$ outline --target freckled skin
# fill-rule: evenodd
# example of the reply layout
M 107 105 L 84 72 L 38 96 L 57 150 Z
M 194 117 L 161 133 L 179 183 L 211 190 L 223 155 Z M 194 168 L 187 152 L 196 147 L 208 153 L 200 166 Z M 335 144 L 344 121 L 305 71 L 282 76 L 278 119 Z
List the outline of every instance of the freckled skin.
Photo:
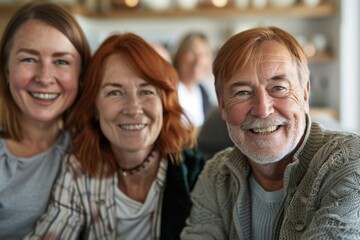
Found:
M 109 141 L 112 149 L 116 157 L 123 167 L 132 166 L 138 164 L 131 161 L 127 156 L 132 153 L 138 153 L 141 157 L 136 158 L 141 161 L 149 153 L 160 133 L 163 123 L 163 107 L 159 93 L 157 88 L 149 83 L 144 79 L 117 53 L 108 57 L 105 62 L 103 79 L 101 88 L 96 101 L 96 107 L 98 114 L 99 121 L 102 132 Z
M 30 20 L 22 25 L 14 35 L 9 54 L 8 64 L 6 73 L 12 97 L 20 109 L 23 114 L 22 120 L 23 126 L 32 124 L 42 123 L 50 125 L 56 125 L 58 120 L 65 110 L 69 108 L 75 99 L 78 91 L 78 80 L 81 69 L 81 59 L 80 55 L 67 37 L 53 27 L 45 23 L 38 20 Z M 30 95 L 33 93 L 49 93 L 59 95 L 56 99 L 51 100 L 37 99 Z

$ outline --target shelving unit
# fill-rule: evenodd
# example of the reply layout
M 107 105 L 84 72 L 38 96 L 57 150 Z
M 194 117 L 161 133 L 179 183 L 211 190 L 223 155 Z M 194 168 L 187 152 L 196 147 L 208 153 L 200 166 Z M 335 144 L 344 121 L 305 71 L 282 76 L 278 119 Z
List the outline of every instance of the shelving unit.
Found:
M 245 9 L 241 9 L 234 7 L 214 8 L 216 7 L 201 7 L 190 10 L 176 9 L 171 9 L 164 11 L 154 11 L 138 8 L 126 10 L 111 10 L 104 12 L 96 11 L 88 11 L 85 7 L 78 5 L 73 5 L 63 4 L 63 6 L 75 14 L 78 14 L 88 18 L 105 19 L 137 19 L 142 18 L 152 19 L 156 18 L 159 19 L 163 18 L 167 19 L 172 18 L 182 18 L 197 17 L 201 18 L 206 17 L 237 18 L 259 17 L 304 18 L 321 18 L 330 17 L 337 11 L 337 5 L 330 3 L 323 3 L 318 6 L 310 7 L 301 4 L 297 4 L 291 7 L 285 8 L 268 7 L 263 9 L 249 8 Z M 0 4 L 0 16 L 10 16 L 22 5 L 14 3 L 16 4 Z
M 87 10 L 84 6 L 74 5 L 65 5 L 63 6 L 81 18 L 81 24 L 83 25 L 91 43 L 96 46 L 106 34 L 116 30 L 129 31 L 133 31 L 144 37 L 156 35 L 159 39 L 168 37 L 177 38 L 184 32 L 191 27 L 207 30 L 210 35 L 209 38 L 216 38 L 217 47 L 236 30 L 240 28 L 237 26 L 242 24 L 248 20 L 257 20 L 262 19 L 264 24 L 268 24 L 270 20 L 272 22 L 284 24 L 291 30 L 297 29 L 301 31 L 323 31 L 323 26 L 332 28 L 336 31 L 326 32 L 332 39 L 332 47 L 330 52 L 325 52 L 317 54 L 309 59 L 310 67 L 313 82 L 312 91 L 314 98 L 314 104 L 315 113 L 320 113 L 322 108 L 324 113 L 331 113 L 332 116 L 338 116 L 339 108 L 338 104 L 340 96 L 332 93 L 339 89 L 339 67 L 338 61 L 339 56 L 338 47 L 336 42 L 339 38 L 339 25 L 334 26 L 334 21 L 337 25 L 337 21 L 333 18 L 338 14 L 341 2 L 337 0 L 332 1 L 325 1 L 318 6 L 310 7 L 301 4 L 297 4 L 288 8 L 281 8 L 269 7 L 262 9 L 251 8 L 241 9 L 234 7 L 214 8 L 216 7 L 199 7 L 192 10 L 172 9 L 164 11 L 151 11 L 139 7 L 134 9 L 116 9 L 105 11 L 93 11 Z M 3 30 L 4 22 L 15 12 L 19 5 L 15 4 L 0 5 L 0 35 Z M 318 105 L 319 102 L 324 102 L 317 99 L 322 93 L 325 97 L 330 96 L 328 105 Z M 326 78 L 328 85 L 326 89 L 320 84 Z M 324 93 L 325 90 L 330 92 L 331 93 Z M 116 26 L 111 29 L 110 25 Z
M 92 18 L 105 19 L 135 19 L 144 18 L 148 19 L 159 18 L 169 19 L 174 18 L 187 18 L 191 17 L 202 18 L 212 18 L 216 17 L 227 18 L 237 18 L 235 19 L 253 17 L 276 17 L 274 16 L 285 18 L 323 18 L 332 16 L 336 10 L 336 5 L 328 3 L 327 4 L 323 4 L 313 7 L 308 7 L 302 4 L 298 4 L 288 8 L 281 8 L 269 7 L 262 9 L 250 8 L 246 9 L 242 9 L 234 7 L 214 8 L 216 7 L 201 7 L 191 10 L 175 9 L 171 9 L 164 11 L 152 11 L 144 9 L 115 10 L 111 10 L 103 12 L 96 12 L 88 11 L 82 7 L 70 7 L 73 12 L 80 15 Z
M 211 19 L 220 18 L 223 20 L 239 20 L 249 18 L 255 18 L 259 17 L 264 18 L 268 17 L 275 18 L 308 19 L 321 19 L 331 17 L 335 14 L 337 8 L 336 4 L 330 3 L 323 3 L 318 6 L 312 7 L 308 7 L 302 4 L 297 4 L 291 7 L 283 8 L 268 7 L 263 9 L 250 8 L 244 9 L 233 7 L 215 8 L 217 7 L 199 7 L 192 10 L 175 9 L 171 9 L 164 11 L 153 11 L 141 8 L 129 9 L 119 9 L 100 12 L 87 10 L 84 6 L 63 4 L 63 6 L 75 14 L 92 20 L 147 20 L 182 20 L 190 18 L 194 19 L 205 18 Z M 7 19 L 22 5 L 18 4 L 1 4 L 0 9 L 0 33 L 2 33 L 2 29 Z M 309 59 L 309 62 L 316 63 L 329 61 L 332 57 L 332 53 L 322 53 Z

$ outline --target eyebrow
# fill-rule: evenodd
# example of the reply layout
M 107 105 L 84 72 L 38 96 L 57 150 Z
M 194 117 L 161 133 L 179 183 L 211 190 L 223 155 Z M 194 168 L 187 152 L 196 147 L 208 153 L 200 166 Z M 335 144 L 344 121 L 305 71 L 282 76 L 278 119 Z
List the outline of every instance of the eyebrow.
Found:
M 288 77 L 287 79 L 286 74 L 279 74 L 274 76 L 267 80 L 270 81 L 275 81 L 273 82 L 280 81 L 288 81 Z M 236 82 L 230 85 L 229 88 L 230 89 L 238 87 L 246 86 L 250 86 L 253 84 L 249 81 L 244 81 L 246 82 Z
M 121 84 L 110 82 L 109 82 L 107 83 L 102 84 L 102 88 L 109 87 L 116 87 L 121 88 L 124 86 Z
M 251 86 L 251 82 L 247 82 L 249 81 L 245 82 L 236 82 L 230 85 L 229 88 L 230 89 L 243 86 Z
M 269 80 L 272 81 L 287 80 L 288 78 L 287 79 L 286 74 L 279 74 L 281 75 L 276 75 L 270 78 Z
M 40 54 L 37 50 L 25 48 L 22 48 L 20 49 L 15 53 L 18 54 L 20 53 L 23 52 L 33 55 L 40 55 Z M 73 57 L 75 56 L 70 52 L 55 52 L 55 53 L 51 55 L 54 57 L 61 57 L 67 55 L 69 55 Z
M 103 88 L 108 86 L 113 87 L 117 87 L 122 88 L 123 86 L 124 85 L 117 83 L 113 82 L 109 82 L 102 85 Z M 155 85 L 145 82 L 143 83 L 142 84 L 141 82 L 140 87 L 153 86 Z

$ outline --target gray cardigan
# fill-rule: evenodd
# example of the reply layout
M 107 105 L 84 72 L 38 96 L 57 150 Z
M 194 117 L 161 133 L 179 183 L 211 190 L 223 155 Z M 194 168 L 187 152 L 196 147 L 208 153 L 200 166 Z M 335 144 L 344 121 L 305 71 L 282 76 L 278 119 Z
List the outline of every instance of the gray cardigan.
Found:
M 307 126 L 305 140 L 294 156 L 293 162 L 287 167 L 284 176 L 284 185 L 286 192 L 286 197 L 273 230 L 274 234 L 273 239 L 360 239 L 360 137 L 354 134 L 342 132 L 334 132 L 325 130 L 316 123 L 311 123 L 311 128 Z M 192 195 L 193 205 L 190 216 L 187 220 L 187 227 L 182 231 L 181 239 L 251 239 L 251 217 L 250 196 L 247 181 L 250 169 L 245 157 L 237 148 L 229 148 L 214 156 L 214 158 L 208 161 L 203 172 L 200 176 Z

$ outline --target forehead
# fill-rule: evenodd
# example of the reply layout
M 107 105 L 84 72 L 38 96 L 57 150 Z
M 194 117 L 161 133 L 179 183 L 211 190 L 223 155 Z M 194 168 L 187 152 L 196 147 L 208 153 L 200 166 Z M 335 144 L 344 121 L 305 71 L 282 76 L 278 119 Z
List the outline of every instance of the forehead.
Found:
M 287 48 L 282 44 L 278 42 L 274 41 L 265 41 L 260 44 L 257 57 L 260 61 L 260 63 L 265 62 L 270 60 L 282 62 L 287 61 L 292 61 L 292 58 Z
M 259 46 L 257 50 L 250 58 L 248 62 L 244 65 L 236 72 L 234 77 L 238 78 L 242 76 L 247 78 L 255 75 L 261 78 L 267 78 L 277 74 L 288 75 L 296 75 L 296 67 L 292 57 L 286 47 L 279 43 L 275 41 L 263 41 Z
M 40 35 L 48 35 L 50 31 L 53 35 L 55 33 L 61 35 L 65 37 L 59 30 L 45 22 L 38 20 L 29 20 L 20 25 L 19 27 L 16 31 L 14 36 L 14 40 L 24 40 L 26 41 L 26 37 L 30 37 L 32 36 L 39 37 L 38 33 L 43 33 Z M 25 39 L 23 39 L 24 37 L 26 35 Z
M 206 40 L 203 39 L 199 37 L 197 37 L 188 42 L 184 47 L 182 51 L 182 53 L 186 53 L 190 51 L 210 51 L 210 47 Z
M 130 80 L 133 81 L 137 79 L 140 79 L 140 75 L 134 68 L 127 60 L 127 59 L 120 54 L 112 54 L 107 57 L 106 58 L 104 62 L 103 75 L 103 80 L 104 82 L 113 81 L 120 82 L 124 82 L 124 83 Z M 144 81 L 143 78 L 142 81 Z
M 18 28 L 13 37 L 12 46 L 15 46 L 25 48 L 32 48 L 40 50 L 46 50 L 50 52 L 53 51 L 76 52 L 75 48 L 71 42 L 64 34 L 54 27 L 42 21 L 38 20 L 29 20 L 24 23 Z

